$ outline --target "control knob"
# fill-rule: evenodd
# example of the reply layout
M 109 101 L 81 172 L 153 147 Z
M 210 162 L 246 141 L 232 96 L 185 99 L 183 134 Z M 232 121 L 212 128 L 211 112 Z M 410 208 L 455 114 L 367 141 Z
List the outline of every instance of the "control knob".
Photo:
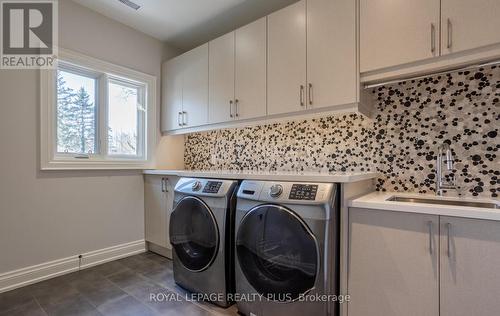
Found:
M 272 185 L 270 189 L 269 194 L 271 197 L 276 198 L 280 196 L 282 194 L 283 190 L 283 186 L 279 184 L 274 184 L 276 185 Z
M 199 191 L 201 189 L 202 185 L 200 181 L 195 181 L 192 185 L 192 190 L 195 191 Z

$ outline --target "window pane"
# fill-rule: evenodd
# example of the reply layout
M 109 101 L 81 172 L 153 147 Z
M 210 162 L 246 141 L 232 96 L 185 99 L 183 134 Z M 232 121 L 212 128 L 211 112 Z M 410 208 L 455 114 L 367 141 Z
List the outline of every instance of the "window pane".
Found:
M 57 152 L 62 153 L 91 154 L 96 153 L 96 105 L 95 95 L 96 79 L 60 70 L 57 72 Z
M 138 155 L 138 114 L 141 107 L 139 103 L 139 88 L 116 82 L 110 81 L 108 85 L 109 89 L 108 93 L 109 97 L 108 128 L 108 153 L 111 155 Z

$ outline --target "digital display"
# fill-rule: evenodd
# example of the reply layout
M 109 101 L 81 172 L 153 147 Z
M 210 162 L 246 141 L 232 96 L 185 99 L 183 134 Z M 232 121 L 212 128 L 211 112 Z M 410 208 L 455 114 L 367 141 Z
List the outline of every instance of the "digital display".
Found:
M 293 184 L 290 192 L 289 199 L 294 200 L 315 200 L 318 188 L 318 185 L 297 184 Z
M 205 193 L 218 193 L 219 190 L 222 184 L 222 182 L 216 181 L 208 181 L 205 186 L 202 192 Z

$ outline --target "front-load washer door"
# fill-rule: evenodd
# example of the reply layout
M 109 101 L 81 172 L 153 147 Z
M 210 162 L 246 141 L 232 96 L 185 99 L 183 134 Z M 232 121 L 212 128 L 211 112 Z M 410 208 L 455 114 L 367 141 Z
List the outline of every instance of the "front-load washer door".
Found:
M 313 288 L 318 273 L 319 257 L 319 252 L 316 239 L 304 221 L 292 211 L 284 207 L 276 205 L 260 205 L 249 211 L 242 219 L 236 237 L 236 251 L 240 267 L 247 280 L 258 293 L 271 300 L 278 301 L 292 301 Z
M 207 205 L 200 199 L 196 197 L 188 196 L 181 199 L 175 208 L 171 215 L 169 229 L 170 241 L 181 264 L 189 270 L 198 272 L 207 269 L 211 264 L 215 258 L 219 247 L 219 232 L 215 217 Z

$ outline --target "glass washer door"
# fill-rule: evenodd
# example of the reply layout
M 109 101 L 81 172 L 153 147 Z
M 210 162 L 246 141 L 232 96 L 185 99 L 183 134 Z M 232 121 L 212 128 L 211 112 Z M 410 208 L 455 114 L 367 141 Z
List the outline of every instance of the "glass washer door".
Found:
M 241 221 L 236 240 L 236 252 L 241 269 L 247 280 L 257 292 L 271 300 L 280 301 L 289 301 L 297 299 L 300 295 L 307 292 L 314 287 L 318 269 L 319 259 L 317 241 L 305 222 L 292 211 L 284 207 L 275 205 L 260 205 L 249 211 Z
M 183 266 L 192 271 L 202 271 L 209 267 L 215 258 L 218 250 L 219 242 L 219 233 L 217 224 L 214 216 L 210 209 L 201 199 L 191 196 L 187 196 L 180 200 L 171 215 L 169 228 L 170 242 L 175 250 L 176 254 Z

